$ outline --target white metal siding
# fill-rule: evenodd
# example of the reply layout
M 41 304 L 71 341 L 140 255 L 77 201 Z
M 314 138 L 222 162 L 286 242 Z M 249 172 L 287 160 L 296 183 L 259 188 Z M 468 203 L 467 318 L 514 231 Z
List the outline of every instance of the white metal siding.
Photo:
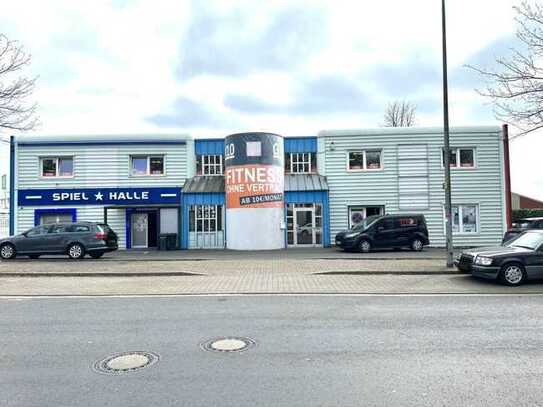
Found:
M 423 210 L 429 208 L 428 148 L 427 144 L 401 144 L 397 146 L 398 166 L 398 183 L 399 205 L 399 210 Z
M 322 132 L 321 137 L 325 139 L 326 157 L 326 173 L 330 191 L 330 230 L 332 241 L 336 233 L 348 227 L 348 206 L 384 205 L 386 213 L 416 212 L 424 214 L 428 224 L 431 246 L 445 246 L 444 225 L 444 192 L 443 188 L 444 176 L 441 160 L 443 135 L 437 132 L 406 133 L 401 129 L 394 131 L 360 133 L 350 132 L 344 136 L 339 132 Z M 502 198 L 503 164 L 500 155 L 502 139 L 500 130 L 469 128 L 458 132 L 453 130 L 451 134 L 451 147 L 472 147 L 476 149 L 476 169 L 452 169 L 452 204 L 479 204 L 479 231 L 475 234 L 454 235 L 455 246 L 474 246 L 498 244 L 503 236 L 505 211 Z M 384 166 L 382 171 L 350 172 L 346 170 L 347 150 L 380 148 L 383 152 L 382 158 Z M 400 180 L 400 174 L 407 176 L 406 180 Z M 420 159 L 420 168 L 413 164 Z M 412 208 L 403 210 L 404 203 Z M 422 191 L 427 191 L 428 203 Z M 426 153 L 426 165 L 422 164 Z M 411 196 L 399 193 L 410 192 Z
M 18 189 L 41 188 L 62 188 L 66 187 L 89 188 L 97 187 L 182 186 L 187 176 L 187 166 L 186 145 L 109 145 L 93 146 L 60 146 L 56 147 L 46 146 L 18 146 Z M 130 175 L 130 155 L 165 155 L 166 176 L 156 176 L 136 177 Z M 74 178 L 40 178 L 40 157 L 48 156 L 74 156 Z
M 17 189 L 48 188 L 98 188 L 149 187 L 168 187 L 183 186 L 187 176 L 187 150 L 186 145 L 177 144 L 171 145 L 145 145 L 59 146 L 19 146 L 17 152 L 18 171 L 17 176 Z M 40 157 L 47 156 L 74 156 L 74 178 L 40 178 Z M 131 155 L 164 155 L 166 174 L 162 176 L 156 176 L 136 177 L 130 176 L 130 159 Z M 108 223 L 119 236 L 119 249 L 126 248 L 125 209 L 108 209 Z M 17 209 L 17 231 L 21 232 L 34 226 L 34 209 L 60 208 L 63 206 L 45 206 L 33 207 L 29 206 Z M 67 205 L 64 207 L 77 209 L 77 220 L 81 220 L 103 222 L 103 206 L 73 206 Z

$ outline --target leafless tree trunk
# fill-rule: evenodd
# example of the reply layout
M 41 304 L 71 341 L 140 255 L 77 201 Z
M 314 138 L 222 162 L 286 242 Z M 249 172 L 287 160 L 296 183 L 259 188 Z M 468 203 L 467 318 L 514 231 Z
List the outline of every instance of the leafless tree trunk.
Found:
M 384 127 L 411 127 L 415 125 L 415 120 L 416 106 L 410 102 L 404 101 L 395 101 L 387 105 L 384 117 Z
M 472 69 L 481 74 L 487 80 L 487 86 L 485 90 L 477 89 L 479 93 L 492 99 L 496 118 L 511 124 L 522 132 L 518 135 L 523 135 L 543 127 L 543 63 L 542 59 L 543 55 L 543 6 L 536 2 L 524 0 L 520 6 L 513 7 L 517 13 L 516 21 L 518 26 L 516 36 L 526 48 L 525 52 L 511 48 L 512 55 L 496 59 L 497 68 L 493 70 L 468 65 L 468 68 Z
M 27 131 L 36 127 L 38 121 L 36 115 L 36 104 L 29 104 L 28 99 L 34 90 L 36 78 L 29 79 L 19 75 L 22 70 L 30 63 L 31 56 L 25 53 L 18 42 L 9 40 L 5 35 L 0 34 L 0 129 L 5 129 Z

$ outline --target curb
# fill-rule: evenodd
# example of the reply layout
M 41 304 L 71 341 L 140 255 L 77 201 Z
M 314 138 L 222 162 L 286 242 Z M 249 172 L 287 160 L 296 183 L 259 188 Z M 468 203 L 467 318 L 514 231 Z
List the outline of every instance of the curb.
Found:
M 208 277 L 215 277 L 203 273 L 181 272 L 134 272 L 136 273 L 124 272 L 119 273 L 113 272 L 24 272 L 0 272 L 0 278 L 5 277 L 177 277 L 181 276 Z M 369 275 L 420 275 L 467 275 L 471 273 L 451 270 L 453 271 L 340 271 L 320 272 L 305 274 L 300 274 L 300 276 L 327 276 L 356 275 L 360 276 Z
M 84 259 L 85 263 L 90 262 L 163 262 L 201 262 L 210 261 L 214 262 L 219 261 L 239 261 L 239 258 L 123 258 L 104 258 L 100 259 Z M 422 257 L 416 258 L 412 257 L 408 258 L 402 257 L 371 257 L 367 258 L 361 257 L 302 257 L 298 258 L 290 258 L 287 260 L 312 261 L 324 260 L 327 261 L 342 261 L 346 260 L 353 261 L 431 261 L 446 261 L 442 258 Z M 10 260 L 9 263 L 44 262 L 74 262 L 77 260 L 72 260 L 63 257 L 43 258 L 35 260 L 25 258 L 21 259 Z M 278 259 L 264 258 L 256 260 L 276 260 Z M 241 259 L 242 260 L 254 260 L 252 258 Z M 7 263 L 7 261 L 0 261 L 0 263 Z
M 311 275 L 371 275 L 469 275 L 469 272 L 464 272 L 457 270 L 446 271 L 444 270 L 437 271 L 339 271 L 321 272 L 311 273 Z
M 208 275 L 189 272 L 158 272 L 136 273 L 95 272 L 70 272 L 72 273 L 64 272 L 8 272 L 4 273 L 0 272 L 0 278 L 5 277 L 161 277 L 184 276 L 194 276 L 203 277 Z

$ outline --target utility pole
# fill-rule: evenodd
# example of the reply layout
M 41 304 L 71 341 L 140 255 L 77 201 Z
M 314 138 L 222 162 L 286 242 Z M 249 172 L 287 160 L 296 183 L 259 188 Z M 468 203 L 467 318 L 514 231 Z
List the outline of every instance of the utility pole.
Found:
M 443 65 L 443 97 L 444 119 L 444 171 L 445 175 L 444 179 L 445 201 L 446 235 L 447 267 L 453 267 L 453 251 L 452 228 L 451 180 L 450 173 L 450 156 L 449 133 L 449 120 L 448 95 L 447 53 L 446 32 L 446 23 L 445 0 L 442 0 L 442 43 Z

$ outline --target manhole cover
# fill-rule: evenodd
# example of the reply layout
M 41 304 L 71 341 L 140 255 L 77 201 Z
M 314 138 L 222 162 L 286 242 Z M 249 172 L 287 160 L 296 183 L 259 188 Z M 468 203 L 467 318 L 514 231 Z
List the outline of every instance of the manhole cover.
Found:
M 113 355 L 98 361 L 94 365 L 94 369 L 101 373 L 115 374 L 131 372 L 148 367 L 157 362 L 160 356 L 151 352 L 134 351 L 132 352 L 126 352 Z
M 205 350 L 217 352 L 239 352 L 244 351 L 251 347 L 255 345 L 255 341 L 249 338 L 245 337 L 225 337 L 221 338 L 217 338 L 209 340 L 202 344 L 202 348 Z

